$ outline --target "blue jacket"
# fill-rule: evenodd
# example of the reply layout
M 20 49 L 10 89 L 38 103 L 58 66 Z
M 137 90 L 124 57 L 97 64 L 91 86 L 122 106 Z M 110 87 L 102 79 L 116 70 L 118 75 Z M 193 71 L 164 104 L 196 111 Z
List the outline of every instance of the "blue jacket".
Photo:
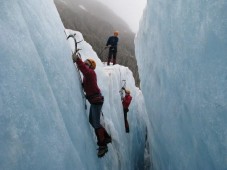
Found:
M 111 45 L 110 49 L 114 49 L 117 50 L 118 41 L 118 37 L 114 36 L 110 36 L 108 39 L 108 40 L 106 44 L 106 46 Z

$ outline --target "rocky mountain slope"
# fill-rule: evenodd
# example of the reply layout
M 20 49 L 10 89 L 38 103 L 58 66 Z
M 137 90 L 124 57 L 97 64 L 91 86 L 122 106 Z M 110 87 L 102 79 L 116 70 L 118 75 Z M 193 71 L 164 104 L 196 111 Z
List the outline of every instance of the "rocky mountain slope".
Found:
M 118 53 L 117 58 L 117 63 L 128 67 L 132 70 L 137 86 L 139 86 L 139 79 L 137 63 L 135 58 L 134 45 L 134 38 L 135 34 L 131 31 L 127 24 L 120 18 L 110 9 L 104 5 L 95 0 L 54 0 L 55 3 L 60 16 L 65 27 L 66 28 L 80 31 L 83 35 L 85 40 L 92 45 L 99 57 L 103 62 L 107 62 L 108 50 L 103 50 L 105 51 L 101 54 L 104 47 L 109 36 L 113 35 L 113 32 L 116 30 L 120 32 L 119 37 Z

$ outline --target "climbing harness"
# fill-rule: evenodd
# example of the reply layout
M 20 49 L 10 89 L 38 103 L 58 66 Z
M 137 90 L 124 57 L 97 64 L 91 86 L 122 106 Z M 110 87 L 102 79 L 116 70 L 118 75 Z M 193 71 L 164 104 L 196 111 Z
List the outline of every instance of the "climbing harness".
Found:
M 74 53 L 78 53 L 77 54 L 81 59 L 81 56 L 79 52 L 81 49 L 78 49 L 77 44 L 83 41 L 83 40 L 77 42 L 76 37 L 76 32 L 75 34 L 71 34 L 67 36 L 67 40 L 70 38 L 73 38 L 74 39 L 75 47 L 75 51 L 73 52 L 72 50 L 72 54 Z M 75 65 L 77 71 L 81 84 L 81 92 L 83 99 L 84 97 L 85 110 L 87 110 L 86 100 L 86 96 L 83 88 L 82 80 L 78 67 Z M 64 33 L 67 35 L 66 32 Z

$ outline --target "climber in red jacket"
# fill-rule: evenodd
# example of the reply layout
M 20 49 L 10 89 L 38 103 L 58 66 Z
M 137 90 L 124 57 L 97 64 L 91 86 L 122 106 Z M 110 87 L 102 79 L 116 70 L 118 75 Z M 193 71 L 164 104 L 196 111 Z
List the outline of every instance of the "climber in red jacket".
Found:
M 92 59 L 88 59 L 83 62 L 75 52 L 72 57 L 74 63 L 76 63 L 79 70 L 82 72 L 83 76 L 83 87 L 86 94 L 86 98 L 89 102 L 91 104 L 89 114 L 89 123 L 91 124 L 95 131 L 95 133 L 97 137 L 98 142 L 97 143 L 99 147 L 97 155 L 100 157 L 104 156 L 105 154 L 108 150 L 107 144 L 112 142 L 111 141 L 111 137 L 107 132 L 100 122 L 101 111 L 104 101 L 104 97 L 103 97 L 99 88 L 97 84 L 97 79 L 95 71 L 96 65 L 95 61 Z
M 132 98 L 130 94 L 130 90 L 124 88 L 124 87 L 122 88 L 125 92 L 125 97 L 122 98 L 122 102 L 124 114 L 125 127 L 126 133 L 129 133 L 129 125 L 127 119 L 127 113 L 129 110 L 128 108 L 131 102 Z

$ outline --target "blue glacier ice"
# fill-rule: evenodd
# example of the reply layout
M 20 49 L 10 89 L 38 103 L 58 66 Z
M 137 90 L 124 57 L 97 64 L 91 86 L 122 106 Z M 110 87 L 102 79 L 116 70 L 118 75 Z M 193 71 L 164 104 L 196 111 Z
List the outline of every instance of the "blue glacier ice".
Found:
M 113 143 L 109 145 L 109 150 L 105 157 L 99 160 L 96 154 L 97 152 L 96 138 L 93 130 L 88 122 L 88 110 L 85 110 L 83 97 L 81 93 L 81 87 L 80 80 L 71 56 L 74 45 L 72 39 L 66 40 L 66 34 L 70 34 L 75 32 L 71 30 L 65 30 L 52 0 L 31 0 L 27 1 L 23 0 L 18 1 L 12 0 L 0 1 L 0 59 L 0 129 L 0 170 L 96 170 L 123 169 L 125 170 L 149 168 L 150 160 L 150 155 L 149 144 L 151 140 L 151 135 L 147 132 L 151 129 L 142 92 L 136 87 L 132 73 L 128 68 L 118 65 L 105 67 L 91 47 L 85 40 L 80 43 L 82 60 L 92 57 L 97 62 L 97 67 L 96 71 L 99 85 L 105 98 L 102 121 L 108 132 L 112 135 Z M 125 134 L 124 126 L 123 113 L 119 91 L 122 86 L 122 80 L 127 80 L 127 86 L 131 91 L 133 99 L 128 116 L 130 127 L 130 134 Z M 77 40 L 83 40 L 83 36 L 78 32 L 76 32 Z
M 164 0 L 148 0 L 147 5 L 140 23 L 140 28 L 135 41 L 136 53 L 141 81 L 141 89 L 143 93 L 152 128 L 151 135 L 151 154 L 154 170 L 227 170 L 227 9 L 227 0 L 221 0 L 214 1 L 210 0 L 176 0 L 172 1 Z

